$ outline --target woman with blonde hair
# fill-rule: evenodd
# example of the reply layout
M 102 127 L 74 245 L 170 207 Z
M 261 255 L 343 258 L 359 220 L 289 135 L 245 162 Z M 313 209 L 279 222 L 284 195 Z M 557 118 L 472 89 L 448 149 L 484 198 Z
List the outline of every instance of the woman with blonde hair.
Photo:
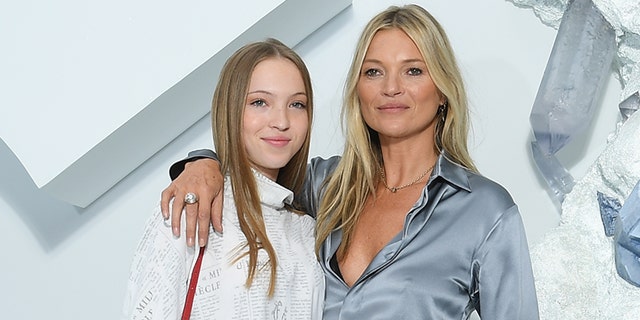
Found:
M 242 47 L 229 58 L 222 70 L 214 93 L 211 112 L 213 139 L 218 149 L 221 170 L 225 173 L 223 192 L 224 236 L 213 232 L 208 235 L 208 245 L 194 250 L 187 247 L 181 239 L 174 238 L 158 212 L 152 217 L 141 242 L 133 264 L 125 312 L 130 319 L 176 319 L 181 314 L 183 319 L 308 319 L 321 319 L 324 288 L 323 273 L 314 254 L 314 220 L 293 205 L 293 194 L 302 187 L 306 170 L 313 110 L 311 81 L 305 64 L 295 52 L 274 38 Z M 197 201 L 195 194 L 188 194 L 185 201 Z
M 295 196 L 317 220 L 316 248 L 326 276 L 325 319 L 466 319 L 475 311 L 484 319 L 538 319 L 538 310 L 526 236 L 517 206 L 503 187 L 479 174 L 470 157 L 467 146 L 468 122 L 467 97 L 453 51 L 441 26 L 426 10 L 415 4 L 399 7 L 393 6 L 375 16 L 366 26 L 359 40 L 347 79 L 342 115 L 347 139 L 342 157 L 311 159 L 303 191 Z M 212 160 L 194 161 L 163 193 L 164 211 L 168 211 L 167 198 L 183 195 L 183 190 L 196 190 L 207 197 L 199 206 L 207 212 L 218 189 L 210 178 L 217 165 Z M 208 214 L 200 214 L 199 231 L 209 224 Z M 188 229 L 193 237 L 196 222 L 192 215 Z M 185 204 L 174 204 L 174 213 Z M 207 180 L 206 184 L 192 182 L 200 179 Z M 198 210 L 187 205 L 187 212 Z M 218 213 L 213 210 L 215 226 Z M 210 151 L 200 155 L 212 157 Z

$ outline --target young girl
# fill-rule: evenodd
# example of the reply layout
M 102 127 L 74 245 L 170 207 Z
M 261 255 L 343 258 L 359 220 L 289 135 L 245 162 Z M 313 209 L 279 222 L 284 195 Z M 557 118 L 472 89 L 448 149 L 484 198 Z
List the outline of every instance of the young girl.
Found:
M 293 192 L 300 190 L 306 170 L 312 117 L 312 89 L 308 72 L 301 58 L 292 50 L 275 39 L 246 45 L 234 53 L 222 69 L 212 102 L 212 128 L 214 141 L 225 177 L 224 188 L 224 234 L 210 232 L 208 246 L 194 249 L 187 247 L 183 240 L 172 236 L 170 227 L 164 221 L 159 209 L 151 219 L 134 257 L 125 309 L 125 318 L 133 319 L 189 319 L 321 319 L 324 284 L 323 273 L 314 254 L 314 220 L 293 207 Z M 184 197 L 188 206 L 198 202 L 194 194 Z

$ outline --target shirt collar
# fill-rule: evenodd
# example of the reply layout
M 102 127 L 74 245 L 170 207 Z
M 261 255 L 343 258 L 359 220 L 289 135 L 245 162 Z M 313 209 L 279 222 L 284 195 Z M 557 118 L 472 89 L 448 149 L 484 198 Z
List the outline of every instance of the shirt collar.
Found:
M 435 166 L 433 175 L 434 179 L 439 176 L 448 182 L 471 193 L 471 188 L 469 182 L 467 172 L 469 170 L 451 161 L 449 157 L 446 152 L 442 152 L 439 156 Z
M 260 196 L 261 202 L 262 204 L 278 209 L 284 207 L 285 203 L 290 205 L 293 200 L 293 192 L 280 185 L 274 181 L 265 176 L 259 172 L 252 168 Z

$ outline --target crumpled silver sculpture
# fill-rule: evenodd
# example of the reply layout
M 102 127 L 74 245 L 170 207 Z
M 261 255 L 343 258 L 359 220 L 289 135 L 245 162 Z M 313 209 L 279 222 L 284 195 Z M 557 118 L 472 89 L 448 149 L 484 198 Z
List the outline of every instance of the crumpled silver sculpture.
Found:
M 594 114 L 594 109 L 604 82 L 610 74 L 612 63 L 616 50 L 615 31 L 590 0 L 573 0 L 569 3 L 561 21 L 551 54 L 546 67 L 530 116 L 530 120 L 534 133 L 535 140 L 531 145 L 534 161 L 558 201 L 562 202 L 566 194 L 570 192 L 575 183 L 573 177 L 557 159 L 555 154 L 589 125 Z
M 605 231 L 605 234 L 609 237 L 614 236 L 615 263 L 617 272 L 620 277 L 636 287 L 640 287 L 640 180 L 635 186 L 629 197 L 625 200 L 624 205 L 621 205 L 618 199 L 605 195 L 599 191 L 597 194 L 601 216 Z
M 635 93 L 628 97 L 623 101 L 619 104 L 620 113 L 621 113 L 623 120 L 624 121 L 625 121 L 636 111 L 640 108 L 640 91 L 636 91 Z

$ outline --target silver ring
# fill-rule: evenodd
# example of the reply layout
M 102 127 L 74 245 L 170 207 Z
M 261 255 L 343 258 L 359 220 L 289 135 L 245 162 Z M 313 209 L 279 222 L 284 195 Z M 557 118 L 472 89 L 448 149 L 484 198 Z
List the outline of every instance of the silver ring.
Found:
M 197 201 L 198 203 L 198 198 L 196 194 L 190 192 L 185 195 L 184 202 L 188 204 L 195 204 Z

